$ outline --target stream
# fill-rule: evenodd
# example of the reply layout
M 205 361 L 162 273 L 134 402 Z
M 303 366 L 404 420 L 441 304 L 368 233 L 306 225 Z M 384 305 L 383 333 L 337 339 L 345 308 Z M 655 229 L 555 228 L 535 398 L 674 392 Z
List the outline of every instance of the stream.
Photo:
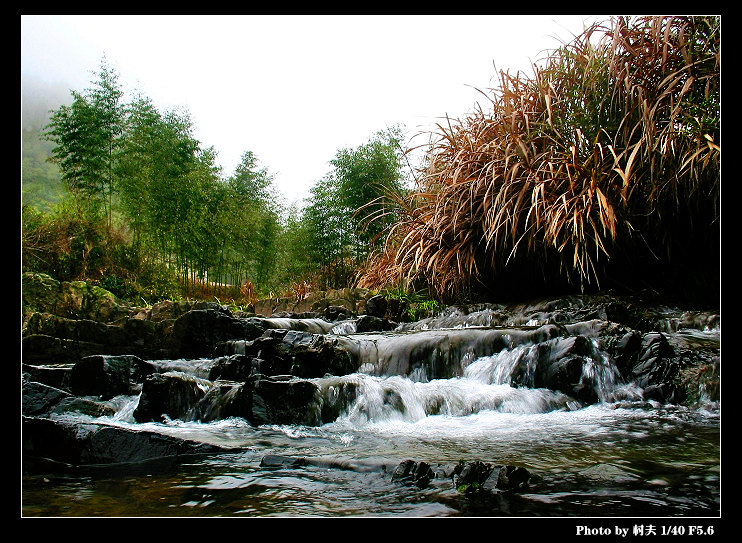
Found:
M 317 425 L 278 424 L 252 425 L 241 417 L 228 417 L 208 422 L 167 418 L 157 422 L 138 422 L 132 417 L 141 397 L 121 394 L 108 401 L 116 413 L 98 417 L 72 412 L 56 414 L 50 417 L 89 424 L 141 429 L 229 448 L 228 452 L 183 458 L 175 462 L 165 458 L 133 463 L 80 466 L 73 470 L 49 470 L 22 475 L 22 516 L 27 517 L 228 517 L 718 517 L 720 513 L 720 402 L 703 398 L 689 406 L 643 399 L 640 387 L 621 378 L 612 360 L 595 343 L 581 376 L 600 400 L 588 404 L 562 392 L 528 385 L 539 343 L 525 340 L 503 343 L 490 353 L 475 339 L 498 328 L 472 319 L 405 326 L 388 333 L 355 333 L 352 323 L 324 327 L 320 332 L 357 351 L 362 361 L 354 374 L 313 378 L 326 403 L 343 403 L 337 419 Z M 455 487 L 450 478 L 435 478 L 423 488 L 393 479 L 394 468 L 406 460 L 424 461 L 434 467 L 474 461 L 525 467 L 534 477 L 527 489 L 470 496 Z M 152 361 L 160 372 L 186 373 L 209 387 L 208 377 L 214 358 Z M 663 332 L 673 341 L 719 348 L 720 328 L 700 330 L 679 329 Z M 433 334 L 446 338 L 422 364 L 411 364 L 410 345 Z M 531 331 L 541 323 L 529 322 L 508 329 Z M 513 381 L 514 367 L 527 368 L 516 385 Z M 352 387 L 352 396 L 343 396 Z

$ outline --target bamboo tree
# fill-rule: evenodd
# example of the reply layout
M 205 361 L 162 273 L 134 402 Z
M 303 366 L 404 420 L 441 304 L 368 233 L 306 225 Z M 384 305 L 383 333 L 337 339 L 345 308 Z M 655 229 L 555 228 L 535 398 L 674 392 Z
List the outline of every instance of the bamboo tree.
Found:
M 113 195 L 115 188 L 114 174 L 124 131 L 124 110 L 121 103 L 122 93 L 118 83 L 118 76 L 103 58 L 97 74 L 98 78 L 91 88 L 82 93 L 72 91 L 73 103 L 69 106 L 62 106 L 52 114 L 42 137 L 55 143 L 51 160 L 59 165 L 62 179 L 71 192 L 79 197 L 101 198 L 106 204 L 109 228 L 112 222 Z

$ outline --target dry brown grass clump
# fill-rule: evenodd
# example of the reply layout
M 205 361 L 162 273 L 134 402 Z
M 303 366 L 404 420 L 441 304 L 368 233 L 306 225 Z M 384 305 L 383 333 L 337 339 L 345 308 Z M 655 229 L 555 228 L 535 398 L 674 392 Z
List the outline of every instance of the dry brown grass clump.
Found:
M 475 282 L 493 282 L 516 261 L 541 270 L 547 282 L 558 276 L 580 285 L 597 284 L 609 273 L 611 257 L 624 263 L 621 274 L 632 266 L 626 263 L 641 253 L 658 262 L 671 263 L 689 242 L 718 239 L 720 164 L 720 22 L 714 17 L 646 17 L 637 19 L 615 18 L 609 26 L 595 25 L 550 54 L 531 77 L 500 72 L 500 87 L 483 94 L 490 100 L 487 108 L 480 106 L 465 117 L 439 124 L 428 151 L 427 167 L 415 192 L 400 203 L 403 218 L 388 235 L 385 254 L 369 262 L 360 285 L 375 288 L 406 279 L 422 278 L 442 296 L 460 291 Z

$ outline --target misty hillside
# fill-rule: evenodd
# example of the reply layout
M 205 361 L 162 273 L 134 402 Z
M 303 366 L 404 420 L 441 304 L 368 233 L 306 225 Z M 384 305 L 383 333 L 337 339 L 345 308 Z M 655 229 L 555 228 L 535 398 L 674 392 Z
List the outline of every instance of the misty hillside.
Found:
M 22 76 L 21 101 L 22 203 L 33 206 L 41 210 L 47 210 L 49 205 L 60 201 L 63 190 L 57 166 L 47 161 L 53 147 L 52 143 L 41 139 L 41 132 L 49 119 L 50 111 L 57 109 L 60 105 L 71 103 L 71 96 L 68 88 L 60 83 L 49 83 Z

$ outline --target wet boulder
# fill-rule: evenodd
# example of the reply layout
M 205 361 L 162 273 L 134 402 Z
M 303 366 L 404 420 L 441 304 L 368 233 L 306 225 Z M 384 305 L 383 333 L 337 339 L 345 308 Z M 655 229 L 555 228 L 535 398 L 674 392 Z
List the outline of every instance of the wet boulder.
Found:
M 620 336 L 616 337 L 614 341 L 610 342 L 608 347 L 615 365 L 621 374 L 626 377 L 631 376 L 632 370 L 641 350 L 642 344 L 642 334 L 636 331 L 632 330 Z
M 352 310 L 346 307 L 339 305 L 329 305 L 323 312 L 323 317 L 329 322 L 335 322 L 351 318 L 355 315 Z
M 193 389 L 184 391 L 180 405 L 172 406 L 169 411 L 173 414 L 178 413 L 189 420 L 197 420 L 205 422 L 232 417 L 241 417 L 254 426 L 276 424 L 295 424 L 313 426 L 322 424 L 322 404 L 319 387 L 314 382 L 287 375 L 281 376 L 267 376 L 254 373 L 244 382 L 225 381 L 217 380 L 201 393 Z M 163 407 L 154 410 L 148 409 L 153 414 L 164 411 Z M 149 387 L 145 386 L 142 395 L 143 399 Z
M 38 365 L 22 364 L 23 376 L 24 380 L 33 381 L 60 389 L 69 391 L 69 383 L 71 371 L 74 364 L 46 364 Z
M 23 415 L 32 416 L 47 414 L 58 404 L 64 399 L 73 397 L 70 393 L 60 389 L 40 383 L 32 381 L 25 381 L 22 386 L 22 409 Z
M 180 372 L 154 373 L 144 380 L 138 405 L 134 412 L 133 416 L 137 422 L 162 421 L 164 417 L 183 420 L 194 420 L 194 415 L 197 404 L 206 394 L 213 385 L 209 381 Z
M 23 364 L 57 364 L 74 362 L 82 357 L 105 353 L 103 344 L 56 337 L 44 334 L 28 334 L 23 336 L 22 341 L 21 353 Z
M 77 397 L 63 390 L 37 382 L 24 380 L 22 388 L 22 414 L 26 416 L 48 416 L 52 414 L 78 413 L 95 417 L 115 415 L 115 408 L 103 401 L 87 397 Z
M 508 465 L 499 467 L 497 477 L 496 487 L 501 490 L 523 490 L 528 488 L 531 478 L 531 473 L 525 468 L 519 466 Z
M 212 454 L 228 452 L 232 449 L 161 434 L 151 431 L 93 424 L 71 423 L 35 417 L 23 417 L 22 424 L 23 470 L 28 472 L 40 458 L 73 466 L 101 464 L 135 463 L 165 458 L 176 459 L 196 454 Z
M 141 384 L 146 376 L 151 374 L 156 370 L 151 364 L 133 355 L 95 355 L 86 357 L 75 363 L 70 372 L 70 391 L 74 394 L 80 396 L 98 396 L 107 400 L 118 395 L 128 395 L 137 394 L 141 389 Z
M 492 464 L 480 461 L 472 461 L 470 462 L 463 462 L 458 465 L 454 473 L 453 478 L 454 487 L 460 492 L 465 493 L 495 488 L 496 484 L 496 480 L 490 480 L 490 476 L 496 467 Z
M 290 468 L 303 467 L 307 465 L 307 460 L 302 457 L 294 457 L 279 455 L 266 455 L 261 460 L 260 467 L 269 468 Z
M 320 398 L 319 402 L 321 413 L 321 419 L 323 423 L 333 422 L 345 413 L 347 413 L 349 408 L 357 399 L 359 392 L 360 383 L 346 380 L 337 378 L 339 379 L 323 379 L 319 392 Z
M 188 412 L 192 419 L 206 423 L 231 417 L 241 417 L 247 420 L 251 411 L 250 406 L 250 396 L 247 383 L 224 380 L 215 380 L 213 384 Z
M 511 383 L 515 386 L 542 388 L 559 391 L 588 403 L 594 403 L 600 400 L 596 391 L 597 383 L 584 379 L 584 369 L 587 364 L 601 363 L 592 343 L 587 337 L 578 335 L 569 337 L 558 337 L 534 344 L 532 348 L 522 354 L 511 372 Z
M 312 341 L 292 345 L 291 351 L 293 356 L 293 362 L 291 368 L 291 374 L 300 377 L 306 378 L 321 377 L 327 375 L 345 375 L 356 370 L 357 365 L 352 355 L 338 343 L 336 339 L 325 336 L 315 335 Z
M 388 305 L 387 299 L 383 296 L 379 295 L 376 295 L 369 298 L 366 302 L 366 311 L 369 316 L 380 318 L 384 318 L 386 316 Z
M 673 402 L 682 401 L 682 397 L 676 397 L 680 392 L 677 386 L 680 373 L 682 362 L 675 354 L 674 350 L 663 333 L 653 332 L 642 335 L 641 344 L 635 357 L 631 363 L 627 365 L 626 379 L 634 382 L 644 390 L 644 399 L 662 402 Z
M 225 356 L 220 356 L 215 358 L 209 374 L 209 380 L 213 381 L 220 379 L 234 381 L 245 381 L 251 374 L 259 372 L 260 360 L 255 357 L 242 354 L 233 354 Z
M 397 323 L 381 317 L 370 315 L 361 315 L 356 322 L 356 331 L 360 333 L 367 332 L 375 332 L 390 331 L 396 329 Z
M 212 355 L 217 345 L 221 342 L 237 339 L 253 339 L 262 335 L 266 328 L 260 319 L 242 319 L 234 317 L 227 309 L 194 309 L 182 315 L 173 323 L 170 341 L 170 356 L 174 358 L 197 358 Z
M 271 375 L 292 375 L 304 378 L 321 377 L 328 374 L 335 375 L 343 375 L 356 371 L 357 363 L 352 353 L 343 347 L 335 337 L 298 330 L 271 328 L 252 341 L 232 341 L 221 343 L 215 351 L 220 355 L 211 376 L 235 380 L 240 380 L 254 374 Z
M 311 426 L 316 426 L 322 424 L 319 400 L 319 387 L 313 382 L 288 376 L 276 376 L 268 377 L 261 375 L 254 375 L 248 381 L 246 390 L 250 398 L 250 410 L 246 417 L 252 425 L 273 424 L 295 424 Z

